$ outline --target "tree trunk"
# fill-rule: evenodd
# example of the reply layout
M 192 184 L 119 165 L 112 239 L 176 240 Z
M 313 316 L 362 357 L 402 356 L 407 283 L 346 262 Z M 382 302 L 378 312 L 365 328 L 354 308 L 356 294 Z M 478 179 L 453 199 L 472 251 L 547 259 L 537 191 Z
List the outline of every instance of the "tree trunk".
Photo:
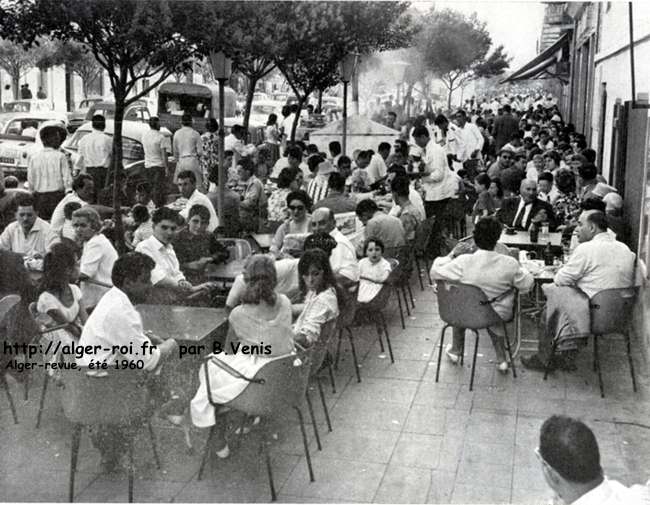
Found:
M 255 91 L 256 84 L 258 79 L 251 77 L 247 77 L 248 85 L 246 100 L 243 122 L 243 127 L 246 133 L 246 140 L 248 140 L 248 128 L 250 117 L 253 98 Z
M 11 76 L 13 91 L 13 96 L 14 100 L 18 100 L 20 98 L 19 94 L 20 82 L 20 75 L 18 74 L 12 74 Z
M 111 164 L 113 177 L 113 201 L 115 228 L 115 234 L 116 248 L 119 253 L 126 252 L 121 214 L 121 189 L 124 176 L 122 162 L 123 155 L 122 136 L 122 128 L 125 106 L 126 92 L 121 89 L 115 89 L 115 109 L 114 124 L 113 147 L 113 152 Z
M 359 78 L 358 73 L 359 65 L 358 63 L 353 74 L 352 81 L 352 91 L 353 113 L 359 116 Z
M 319 90 L 318 98 L 318 102 L 317 107 L 319 113 L 322 113 L 322 106 L 323 94 L 323 90 Z
M 298 110 L 294 119 L 291 131 L 291 135 L 290 138 L 291 142 L 294 142 L 297 128 L 300 118 L 300 114 L 302 110 L 304 103 L 307 102 L 309 95 L 307 95 L 298 101 Z
M 448 111 L 452 110 L 451 109 L 452 91 L 451 87 L 448 87 L 448 98 L 447 103 Z

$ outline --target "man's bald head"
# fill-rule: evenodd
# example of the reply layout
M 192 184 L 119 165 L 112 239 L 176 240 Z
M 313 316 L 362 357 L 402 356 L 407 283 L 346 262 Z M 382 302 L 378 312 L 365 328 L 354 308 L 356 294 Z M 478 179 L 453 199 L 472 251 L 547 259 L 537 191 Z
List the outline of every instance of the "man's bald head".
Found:
M 533 201 L 537 196 L 537 186 L 536 182 L 528 179 L 524 179 L 520 185 L 520 194 L 525 203 L 529 203 Z
M 329 233 L 336 227 L 336 223 L 334 213 L 328 208 L 323 207 L 313 210 L 311 218 L 311 227 L 312 233 L 319 233 L 317 232 Z

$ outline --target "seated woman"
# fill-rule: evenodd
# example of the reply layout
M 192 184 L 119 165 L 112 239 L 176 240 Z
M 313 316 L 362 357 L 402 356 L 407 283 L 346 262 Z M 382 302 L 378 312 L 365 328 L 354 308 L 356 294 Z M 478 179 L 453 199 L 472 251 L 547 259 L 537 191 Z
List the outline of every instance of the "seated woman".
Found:
M 80 288 L 75 284 L 79 278 L 79 255 L 74 244 L 64 238 L 64 242 L 53 245 L 51 251 L 47 253 L 44 259 L 44 275 L 41 282 L 41 291 L 36 307 L 42 322 L 47 328 L 68 323 L 67 327 L 45 334 L 42 339 L 43 348 L 47 348 L 51 341 L 55 348 L 58 342 L 62 345 L 71 344 L 76 344 L 81 334 L 81 328 L 88 318 L 86 312 L 80 301 L 82 296 Z M 48 361 L 56 361 L 60 356 L 53 355 L 44 357 Z
M 489 189 L 492 181 L 486 173 L 480 173 L 475 179 L 474 183 L 478 194 L 478 198 L 474 206 L 473 211 L 474 222 L 476 222 L 483 217 L 494 214 L 496 210 L 496 206 Z
M 291 304 L 287 297 L 274 291 L 277 279 L 273 260 L 265 255 L 254 255 L 249 260 L 245 268 L 244 275 L 246 289 L 242 299 L 242 304 L 234 308 L 229 317 L 229 335 L 224 354 L 217 357 L 250 378 L 265 364 L 271 359 L 284 356 L 293 351 L 293 336 L 291 328 L 292 315 Z M 217 457 L 224 458 L 230 454 L 225 438 L 225 423 L 222 417 L 215 417 L 215 410 L 209 400 L 203 366 L 199 372 L 200 384 L 191 405 L 192 422 L 199 427 L 209 427 L 218 423 L 218 431 L 216 435 Z M 211 394 L 213 401 L 223 404 L 232 400 L 245 390 L 248 382 L 233 376 L 212 363 L 208 362 L 208 373 L 210 377 Z M 237 343 L 269 346 L 270 354 L 245 354 L 237 351 Z
M 174 248 L 182 271 L 191 283 L 197 283 L 201 281 L 203 271 L 208 263 L 219 263 L 228 259 L 229 255 L 228 251 L 216 238 L 214 234 L 208 232 L 207 228 L 210 220 L 210 212 L 204 205 L 196 204 L 189 209 L 187 227 L 178 232 L 173 242 Z
M 291 234 L 307 234 L 310 230 L 310 222 L 311 216 L 309 213 L 311 209 L 311 200 L 306 192 L 302 190 L 291 191 L 287 196 L 286 200 L 290 215 L 290 219 L 284 222 L 277 230 L 271 244 L 270 251 L 276 258 L 290 257 L 289 251 L 283 249 L 285 236 Z
M 298 172 L 298 168 L 285 167 L 280 173 L 277 182 L 277 189 L 271 193 L 268 199 L 268 217 L 269 225 L 276 229 L 287 219 L 291 216 L 287 207 L 287 203 L 286 199 L 288 195 L 292 191 L 298 190 L 300 186 L 296 178 Z

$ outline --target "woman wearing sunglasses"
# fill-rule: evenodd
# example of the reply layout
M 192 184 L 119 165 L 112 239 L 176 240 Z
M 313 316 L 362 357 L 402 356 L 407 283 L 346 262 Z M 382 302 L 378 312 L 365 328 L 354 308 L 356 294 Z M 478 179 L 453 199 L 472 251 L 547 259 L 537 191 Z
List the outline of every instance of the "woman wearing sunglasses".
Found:
M 290 234 L 307 235 L 310 231 L 310 214 L 312 202 L 307 193 L 302 190 L 297 190 L 289 193 L 286 200 L 290 216 L 277 230 L 273 239 L 270 251 L 276 258 L 291 257 L 285 247 L 285 237 Z

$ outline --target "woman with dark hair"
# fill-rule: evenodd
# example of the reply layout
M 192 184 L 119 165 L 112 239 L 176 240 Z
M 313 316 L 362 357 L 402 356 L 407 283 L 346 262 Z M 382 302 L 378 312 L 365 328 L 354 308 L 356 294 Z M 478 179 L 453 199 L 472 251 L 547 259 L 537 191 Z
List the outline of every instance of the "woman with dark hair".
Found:
M 500 179 L 491 179 L 490 183 L 488 187 L 488 191 L 493 201 L 496 210 L 500 209 L 502 205 L 504 195 Z
M 574 175 L 571 170 L 564 169 L 557 172 L 555 179 L 555 183 L 558 193 L 558 197 L 553 205 L 553 209 L 559 226 L 573 226 L 581 211 L 580 206 L 580 199 L 576 192 L 576 180 Z
M 74 243 L 64 238 L 64 242 L 55 244 L 45 256 L 43 264 L 44 273 L 41 283 L 41 292 L 36 305 L 37 311 L 42 318 L 41 323 L 49 327 L 68 323 L 68 326 L 47 334 L 42 339 L 43 349 L 48 348 L 48 343 L 53 342 L 52 348 L 56 347 L 58 343 L 62 345 L 77 343 L 81 333 L 81 328 L 87 318 L 87 314 L 83 306 L 80 302 L 82 297 L 81 290 L 75 284 L 79 278 L 79 258 L 78 249 Z M 55 361 L 59 356 L 53 355 L 45 358 Z
M 492 181 L 486 173 L 482 173 L 477 175 L 474 181 L 475 187 L 478 194 L 478 197 L 473 209 L 474 222 L 476 222 L 483 217 L 494 214 L 497 208 L 491 193 L 488 191 Z
M 321 249 L 309 249 L 301 256 L 298 266 L 300 290 L 305 296 L 304 303 L 292 305 L 293 315 L 299 315 L 293 327 L 294 340 L 304 346 L 310 346 L 319 339 L 322 327 L 327 322 L 338 317 L 339 312 L 338 305 L 336 280 L 331 268 L 328 253 Z
M 285 166 L 279 174 L 277 182 L 277 189 L 272 192 L 268 199 L 268 216 L 269 224 L 273 223 L 277 223 L 275 229 L 284 221 L 290 217 L 290 213 L 287 207 L 286 197 L 291 192 L 299 189 L 299 184 L 296 178 L 300 169 Z
M 268 118 L 265 130 L 265 142 L 271 153 L 271 157 L 270 161 L 272 167 L 279 158 L 280 133 L 277 121 L 277 114 L 271 113 Z
M 278 258 L 291 256 L 289 251 L 296 248 L 284 243 L 286 235 L 306 235 L 310 229 L 310 213 L 312 204 L 311 200 L 306 192 L 302 190 L 297 190 L 289 193 L 286 198 L 287 207 L 290 213 L 290 218 L 283 223 L 277 230 L 274 237 L 269 251 Z
M 243 230 L 248 232 L 257 233 L 260 227 L 260 219 L 262 215 L 261 208 L 266 206 L 266 197 L 263 184 L 256 176 L 256 170 L 253 162 L 249 157 L 244 157 L 239 162 L 237 168 L 238 176 L 240 183 L 244 185 L 244 188 L 240 204 L 240 219 Z
M 244 271 L 244 278 L 246 285 L 241 304 L 233 309 L 229 317 L 229 331 L 224 354 L 218 354 L 218 359 L 247 377 L 253 377 L 259 369 L 271 359 L 285 356 L 293 351 L 293 337 L 291 328 L 292 308 L 289 299 L 284 295 L 275 292 L 277 277 L 273 260 L 266 255 L 255 255 L 249 258 Z M 217 424 L 218 428 L 214 436 L 217 449 L 216 453 L 219 458 L 227 458 L 230 452 L 225 439 L 225 431 L 226 423 L 223 415 L 215 415 L 215 410 L 209 400 L 205 375 L 204 364 L 199 372 L 200 384 L 191 405 L 192 422 L 199 427 L 210 427 Z M 207 363 L 210 386 L 210 395 L 215 402 L 222 404 L 229 402 L 243 392 L 249 383 L 226 372 L 209 360 Z M 250 346 L 247 351 L 242 351 L 242 345 Z M 250 349 L 260 350 L 253 353 Z

